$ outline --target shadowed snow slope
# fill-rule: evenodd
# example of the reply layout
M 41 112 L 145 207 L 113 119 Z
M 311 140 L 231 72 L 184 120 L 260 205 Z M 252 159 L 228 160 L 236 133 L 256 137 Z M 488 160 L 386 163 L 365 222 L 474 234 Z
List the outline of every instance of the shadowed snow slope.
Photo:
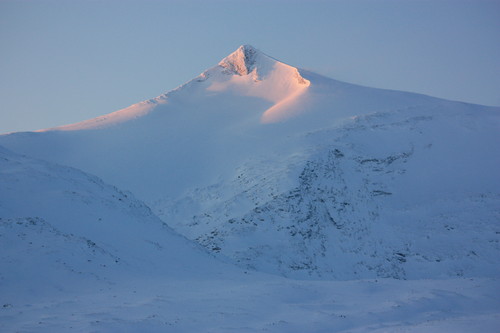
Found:
M 0 147 L 0 291 L 3 299 L 13 299 L 18 300 L 65 293 L 75 290 L 96 292 L 96 286 L 105 287 L 126 280 L 132 280 L 142 277 L 160 276 L 165 279 L 191 277 L 198 276 L 200 271 L 209 276 L 222 269 L 228 271 L 227 267 L 210 256 L 200 247 L 177 234 L 151 212 L 149 208 L 132 196 L 104 183 L 99 179 L 78 170 L 20 156 Z
M 497 171 L 500 161 L 497 144 L 500 140 L 500 109 L 460 103 L 417 94 L 363 87 L 337 81 L 279 62 L 248 45 L 244 45 L 193 80 L 166 94 L 107 115 L 75 124 L 37 132 L 0 135 L 0 143 L 13 151 L 90 172 L 144 200 L 172 228 L 216 253 L 225 255 L 242 267 L 299 278 L 348 279 L 378 277 L 415 278 L 461 276 L 498 276 L 500 264 L 498 219 L 500 177 Z

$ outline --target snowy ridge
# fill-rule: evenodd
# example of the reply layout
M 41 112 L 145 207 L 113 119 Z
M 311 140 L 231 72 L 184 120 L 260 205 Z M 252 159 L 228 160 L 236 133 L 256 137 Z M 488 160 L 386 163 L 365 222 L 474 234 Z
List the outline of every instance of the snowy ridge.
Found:
M 144 101 L 106 115 L 101 116 L 91 119 L 73 124 L 65 125 L 53 128 L 39 130 L 36 132 L 59 131 L 73 131 L 80 130 L 101 129 L 116 125 L 124 122 L 133 120 L 146 115 L 152 110 L 161 99 L 156 99 L 154 100 Z

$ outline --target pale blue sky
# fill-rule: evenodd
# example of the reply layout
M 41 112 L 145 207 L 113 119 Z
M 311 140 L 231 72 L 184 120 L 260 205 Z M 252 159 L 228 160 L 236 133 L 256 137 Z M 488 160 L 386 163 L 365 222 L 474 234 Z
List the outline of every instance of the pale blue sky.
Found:
M 500 1 L 444 1 L 271 1 L 258 0 L 208 1 L 12 1 L 0 0 L 0 132 L 33 130 L 76 122 L 114 111 L 165 92 L 191 79 L 243 44 L 250 44 L 283 62 L 341 80 L 370 86 L 418 92 L 444 98 L 488 105 L 500 105 Z

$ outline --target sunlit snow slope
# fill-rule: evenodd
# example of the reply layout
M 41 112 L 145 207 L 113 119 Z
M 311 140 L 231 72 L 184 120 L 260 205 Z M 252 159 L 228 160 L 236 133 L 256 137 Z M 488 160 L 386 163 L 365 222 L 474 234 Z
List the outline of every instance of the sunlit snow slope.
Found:
M 417 94 L 363 87 L 341 82 L 289 66 L 245 45 L 193 80 L 166 94 L 107 115 L 79 123 L 41 131 L 0 136 L 0 143 L 14 151 L 90 172 L 146 201 L 168 225 L 214 252 L 226 255 L 241 266 L 292 277 L 353 279 L 370 277 L 431 278 L 458 276 L 498 276 L 500 264 L 499 227 L 500 187 L 498 143 L 500 139 L 500 109 L 454 102 Z

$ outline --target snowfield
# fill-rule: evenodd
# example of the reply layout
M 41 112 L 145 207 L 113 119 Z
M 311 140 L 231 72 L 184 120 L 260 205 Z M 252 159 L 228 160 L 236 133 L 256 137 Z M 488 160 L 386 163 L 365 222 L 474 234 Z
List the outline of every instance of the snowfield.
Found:
M 189 82 L 161 96 L 97 118 L 52 129 L 0 135 L 0 331 L 41 332 L 68 331 L 133 332 L 494 332 L 500 325 L 500 151 L 500 108 L 461 103 L 410 93 L 369 88 L 344 83 L 284 64 L 245 44 L 215 66 Z

